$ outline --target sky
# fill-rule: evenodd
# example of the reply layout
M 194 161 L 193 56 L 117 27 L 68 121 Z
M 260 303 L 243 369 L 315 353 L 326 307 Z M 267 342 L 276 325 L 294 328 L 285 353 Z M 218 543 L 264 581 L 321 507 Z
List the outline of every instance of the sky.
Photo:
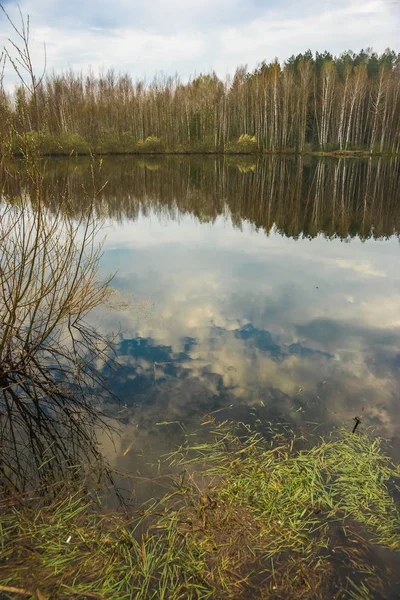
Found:
M 95 73 L 112 67 L 118 72 L 127 72 L 135 78 L 151 80 L 156 73 L 178 74 L 185 81 L 191 76 L 213 71 L 223 78 L 229 73 L 233 74 L 238 65 L 247 65 L 251 69 L 264 60 L 268 62 L 277 57 L 280 61 L 309 48 L 314 51 L 328 50 L 336 55 L 347 49 L 357 51 L 368 46 L 379 52 L 388 47 L 400 52 L 400 0 L 285 0 L 281 2 L 274 0 L 115 0 L 21 0 L 19 4 L 13 0 L 2 0 L 3 5 L 14 20 L 18 21 L 18 4 L 25 15 L 30 14 L 32 37 L 32 56 L 39 72 L 43 62 L 43 44 L 46 43 L 47 71 L 60 72 L 70 68 L 86 72 L 90 67 Z M 0 44 L 4 45 L 10 35 L 15 40 L 10 26 L 2 13 L 0 19 Z M 11 72 L 6 71 L 6 84 L 14 80 Z

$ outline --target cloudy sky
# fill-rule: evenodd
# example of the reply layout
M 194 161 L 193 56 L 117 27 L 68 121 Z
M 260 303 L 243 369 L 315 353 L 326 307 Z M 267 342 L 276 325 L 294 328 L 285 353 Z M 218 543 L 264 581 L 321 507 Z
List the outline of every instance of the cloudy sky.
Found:
M 156 72 L 179 73 L 184 80 L 192 74 L 214 70 L 221 76 L 233 72 L 238 65 L 246 64 L 251 68 L 265 59 L 269 61 L 277 57 L 282 61 L 294 53 L 301 52 L 308 48 L 321 51 L 326 49 L 336 54 L 350 48 L 356 51 L 371 46 L 378 52 L 390 47 L 400 51 L 400 0 L 283 0 L 155 0 L 68 0 L 21 0 L 19 4 L 23 14 L 30 14 L 32 26 L 33 54 L 37 65 L 40 61 L 43 41 L 47 46 L 48 69 L 58 71 L 69 68 L 86 70 L 90 67 L 95 71 L 113 66 L 118 71 L 127 71 L 135 77 L 152 78 Z M 0 41 L 4 43 L 11 30 L 2 13 L 0 19 Z M 17 20 L 17 1 L 3 0 L 3 4 L 13 18 Z

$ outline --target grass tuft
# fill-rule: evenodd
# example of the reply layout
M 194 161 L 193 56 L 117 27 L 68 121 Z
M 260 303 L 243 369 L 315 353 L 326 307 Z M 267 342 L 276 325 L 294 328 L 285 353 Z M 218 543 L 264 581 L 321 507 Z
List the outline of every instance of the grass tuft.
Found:
M 0 503 L 0 588 L 7 598 L 16 595 L 6 589 L 17 588 L 32 598 L 97 598 L 134 599 L 281 598 L 372 598 L 377 593 L 384 593 L 387 582 L 395 583 L 395 575 L 385 566 L 387 557 L 400 549 L 399 512 L 392 494 L 400 474 L 400 470 L 384 452 L 381 440 L 342 431 L 307 447 L 291 433 L 273 431 L 267 436 L 242 431 L 225 422 L 212 428 L 208 442 L 187 443 L 166 458 L 166 464 L 182 465 L 182 474 L 171 479 L 169 492 L 161 498 L 149 501 L 135 517 L 102 510 L 98 500 L 82 487 L 72 492 L 66 488 L 59 490 L 53 499 L 39 493 Z

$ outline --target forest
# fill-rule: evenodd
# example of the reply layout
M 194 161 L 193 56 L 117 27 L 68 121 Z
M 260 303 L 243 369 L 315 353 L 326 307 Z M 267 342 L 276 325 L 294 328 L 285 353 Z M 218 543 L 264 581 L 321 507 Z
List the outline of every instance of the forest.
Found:
M 129 75 L 110 70 L 99 74 L 68 71 L 61 74 L 47 74 L 15 87 L 13 93 L 2 89 L 0 101 L 0 134 L 14 154 L 22 154 L 33 145 L 43 154 L 76 154 L 183 153 L 309 153 L 313 152 L 398 154 L 400 150 L 400 55 L 389 49 L 380 55 L 368 49 L 357 54 L 349 50 L 336 57 L 327 52 L 314 54 L 310 51 L 292 57 L 282 64 L 276 59 L 271 63 L 263 62 L 251 72 L 244 66 L 238 68 L 233 76 L 222 81 L 215 73 L 197 76 L 184 83 L 178 77 L 159 74 L 150 82 L 133 80 Z

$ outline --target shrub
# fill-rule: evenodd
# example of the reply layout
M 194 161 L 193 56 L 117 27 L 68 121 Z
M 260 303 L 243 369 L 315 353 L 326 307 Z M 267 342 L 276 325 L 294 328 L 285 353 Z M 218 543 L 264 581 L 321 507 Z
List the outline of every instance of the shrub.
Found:
M 154 152 L 156 153 L 165 151 L 164 145 L 161 141 L 157 136 L 149 136 L 144 140 L 139 140 L 137 143 L 137 150 L 145 153 L 149 152 L 150 153 Z
M 313 151 L 313 147 L 311 143 L 309 142 L 308 142 L 304 144 L 304 146 L 303 153 L 307 154 L 311 154 Z
M 102 154 L 117 153 L 121 151 L 121 143 L 119 137 L 114 133 L 109 131 L 105 132 L 103 131 L 100 136 L 99 140 L 96 142 L 95 146 L 96 152 Z
M 90 154 L 90 147 L 88 142 L 84 137 L 77 133 L 65 133 L 58 136 L 44 135 L 40 149 L 42 154 Z
M 27 155 L 31 155 L 40 151 L 43 140 L 44 134 L 40 132 L 36 131 L 29 131 L 19 134 L 19 133 L 12 136 L 11 146 L 11 150 L 13 154 L 26 156 Z
M 259 149 L 257 140 L 255 136 L 251 136 L 247 134 L 242 134 L 236 142 L 229 142 L 226 147 L 226 152 L 239 153 L 245 153 L 243 154 L 252 153 L 256 153 Z

